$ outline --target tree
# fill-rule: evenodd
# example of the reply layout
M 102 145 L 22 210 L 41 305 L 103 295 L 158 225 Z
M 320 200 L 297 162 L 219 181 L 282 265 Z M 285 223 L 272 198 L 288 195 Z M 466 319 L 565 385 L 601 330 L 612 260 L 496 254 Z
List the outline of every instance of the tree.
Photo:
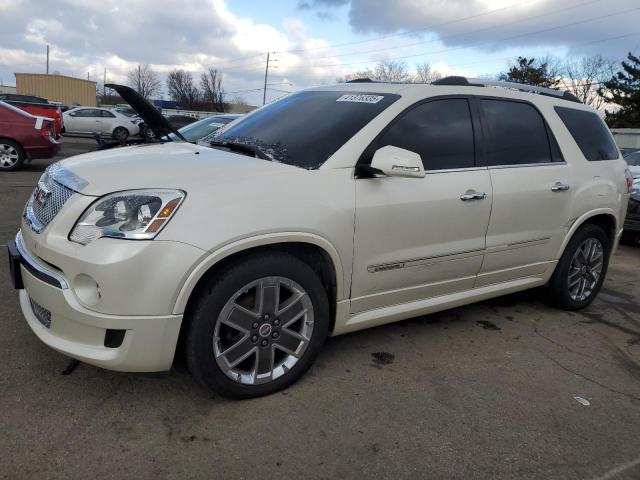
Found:
M 640 58 L 629 53 L 626 61 L 621 62 L 622 70 L 618 72 L 602 85 L 598 92 L 599 95 L 603 96 L 606 100 L 619 106 L 621 108 L 614 112 L 606 111 L 606 121 L 609 126 L 613 128 L 636 128 L 640 127 Z
M 135 68 L 130 70 L 127 75 L 128 84 L 142 96 L 147 99 L 160 92 L 161 87 L 161 83 L 157 75 L 148 64 L 139 65 Z
M 224 93 L 222 86 L 222 75 L 217 69 L 209 68 L 207 71 L 201 74 L 200 84 L 201 92 L 201 99 L 204 104 L 206 104 L 207 108 L 211 108 L 216 111 L 222 112 L 225 110 Z
M 169 73 L 166 82 L 167 88 L 170 98 L 178 102 L 183 108 L 192 108 L 196 107 L 200 99 L 200 93 L 193 81 L 192 74 L 184 70 L 180 70 L 176 69 Z
M 499 80 L 552 88 L 558 85 L 560 81 L 557 62 L 549 57 L 536 61 L 535 58 L 518 57 L 515 62 L 510 65 L 509 70 L 498 75 Z
M 414 83 L 431 83 L 441 78 L 442 78 L 442 74 L 434 69 L 426 62 L 421 63 L 416 65 L 416 73 L 413 79 Z
M 587 56 L 571 60 L 567 60 L 563 65 L 561 83 L 562 87 L 572 93 L 584 103 L 598 109 L 602 108 L 608 101 L 605 95 L 599 95 L 598 91 L 606 80 L 610 79 L 614 73 L 614 62 L 599 55 L 589 57 Z
M 367 78 L 373 81 L 384 82 L 394 82 L 407 83 L 413 80 L 405 62 L 397 61 L 382 61 L 377 64 L 374 69 L 367 69 L 358 71 L 337 79 L 338 84 L 353 80 L 363 78 Z

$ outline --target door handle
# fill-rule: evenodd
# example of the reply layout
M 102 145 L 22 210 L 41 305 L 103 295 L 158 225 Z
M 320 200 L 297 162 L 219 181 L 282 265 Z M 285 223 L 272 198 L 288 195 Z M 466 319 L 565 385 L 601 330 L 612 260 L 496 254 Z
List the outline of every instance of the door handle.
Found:
M 570 189 L 570 186 L 561 182 L 557 182 L 551 187 L 551 191 L 553 192 L 566 191 Z
M 468 190 L 468 191 L 461 195 L 460 198 L 463 201 L 471 201 L 482 200 L 486 198 L 487 194 L 483 192 L 477 192 L 472 190 Z

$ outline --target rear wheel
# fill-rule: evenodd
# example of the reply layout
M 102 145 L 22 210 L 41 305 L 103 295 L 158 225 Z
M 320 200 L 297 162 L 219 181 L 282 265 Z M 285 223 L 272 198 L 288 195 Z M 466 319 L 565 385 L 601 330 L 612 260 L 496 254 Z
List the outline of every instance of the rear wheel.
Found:
M 9 171 L 17 170 L 21 167 L 25 159 L 25 154 L 20 145 L 15 142 L 10 140 L 0 139 L 0 170 Z
M 582 227 L 576 232 L 566 248 L 549 283 L 551 299 L 556 306 L 569 310 L 576 310 L 586 307 L 592 302 L 602 286 L 607 270 L 611 246 L 609 238 L 604 230 L 597 225 L 587 224 Z
M 128 138 L 129 134 L 128 130 L 126 128 L 122 127 L 118 127 L 114 130 L 113 134 L 113 138 L 119 141 L 124 141 Z
M 306 372 L 319 352 L 328 334 L 329 314 L 327 295 L 319 278 L 307 264 L 296 258 L 282 253 L 272 253 L 253 257 L 231 266 L 211 280 L 202 291 L 191 317 L 185 342 L 188 366 L 194 377 L 221 395 L 234 398 L 248 398 L 272 393 L 290 385 Z

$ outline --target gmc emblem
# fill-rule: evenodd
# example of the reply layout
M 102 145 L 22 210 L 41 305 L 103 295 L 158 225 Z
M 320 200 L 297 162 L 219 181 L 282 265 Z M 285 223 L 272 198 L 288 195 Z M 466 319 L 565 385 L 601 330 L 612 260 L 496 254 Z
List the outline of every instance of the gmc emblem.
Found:
M 34 200 L 43 207 L 51 195 L 51 191 L 44 184 L 39 182 L 36 187 L 34 194 Z

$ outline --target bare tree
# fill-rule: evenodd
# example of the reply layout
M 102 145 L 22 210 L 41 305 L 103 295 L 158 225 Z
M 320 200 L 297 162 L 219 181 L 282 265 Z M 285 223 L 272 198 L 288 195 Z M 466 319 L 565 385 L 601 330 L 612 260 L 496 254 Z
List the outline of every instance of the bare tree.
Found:
M 439 79 L 442 78 L 442 74 L 435 70 L 433 70 L 429 63 L 425 62 L 416 65 L 416 73 L 413 79 L 414 83 L 430 83 Z
M 395 82 L 406 83 L 411 82 L 412 77 L 408 70 L 406 63 L 401 61 L 382 61 L 377 64 L 374 69 L 366 69 L 351 73 L 337 79 L 338 84 L 357 79 L 364 78 L 379 82 Z
M 585 56 L 573 59 L 567 59 L 563 65 L 561 83 L 562 87 L 574 94 L 584 103 L 598 109 L 602 108 L 607 104 L 607 99 L 606 95 L 598 95 L 598 89 L 608 80 L 612 77 L 615 71 L 615 62 L 600 55 L 594 56 Z
M 194 84 L 192 74 L 184 70 L 174 70 L 167 76 L 166 85 L 170 98 L 180 103 L 182 107 L 188 108 L 192 108 L 196 107 L 200 99 L 200 93 L 196 85 Z
M 135 68 L 130 70 L 127 75 L 128 82 L 129 86 L 136 90 L 139 94 L 145 98 L 149 98 L 159 92 L 161 88 L 161 83 L 157 75 L 148 64 L 139 65 Z
M 237 95 L 233 97 L 230 103 L 234 105 L 243 106 L 247 106 L 248 104 L 247 100 L 243 97 Z
M 201 99 L 208 107 L 220 112 L 225 111 L 224 92 L 222 85 L 222 74 L 216 69 L 210 67 L 207 71 L 201 74 L 200 84 L 201 92 Z

